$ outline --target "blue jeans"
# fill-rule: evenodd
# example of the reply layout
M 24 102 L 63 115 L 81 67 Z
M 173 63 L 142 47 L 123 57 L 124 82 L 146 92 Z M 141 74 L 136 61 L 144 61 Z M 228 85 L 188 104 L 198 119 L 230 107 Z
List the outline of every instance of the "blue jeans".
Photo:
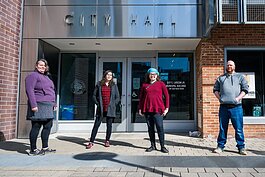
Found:
M 217 140 L 218 146 L 219 147 L 223 149 L 225 146 L 227 139 L 227 132 L 229 123 L 229 119 L 231 119 L 232 124 L 235 130 L 235 137 L 237 144 L 237 148 L 240 149 L 245 148 L 244 138 L 243 125 L 243 112 L 242 105 L 239 105 L 235 107 L 228 107 L 224 105 L 220 105 L 219 114 L 219 125 L 220 123 L 219 131 L 219 135 Z

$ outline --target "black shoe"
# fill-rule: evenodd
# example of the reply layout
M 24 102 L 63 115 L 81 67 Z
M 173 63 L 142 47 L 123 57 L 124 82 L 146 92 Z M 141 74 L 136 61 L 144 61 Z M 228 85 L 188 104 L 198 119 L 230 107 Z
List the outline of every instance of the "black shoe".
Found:
M 44 154 L 49 153 L 55 153 L 56 151 L 56 149 L 45 148 L 41 150 Z
M 154 150 L 157 150 L 155 146 L 151 146 L 145 150 L 147 151 L 145 152 L 150 152 Z
M 36 149 L 33 151 L 28 152 L 28 155 L 31 156 L 44 155 L 45 154 L 42 150 Z
M 165 153 L 169 153 L 169 151 L 164 147 L 162 147 L 161 150 L 161 152 Z

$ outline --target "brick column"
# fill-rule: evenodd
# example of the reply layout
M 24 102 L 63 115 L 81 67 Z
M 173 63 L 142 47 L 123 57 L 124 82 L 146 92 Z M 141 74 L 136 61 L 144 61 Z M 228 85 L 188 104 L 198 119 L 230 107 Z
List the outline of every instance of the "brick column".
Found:
M 21 0 L 17 0 L 7 1 L 0 0 L 0 55 L 0 141 L 11 139 L 16 137 L 16 107 L 17 103 L 18 83 L 19 55 L 20 36 L 21 16 Z

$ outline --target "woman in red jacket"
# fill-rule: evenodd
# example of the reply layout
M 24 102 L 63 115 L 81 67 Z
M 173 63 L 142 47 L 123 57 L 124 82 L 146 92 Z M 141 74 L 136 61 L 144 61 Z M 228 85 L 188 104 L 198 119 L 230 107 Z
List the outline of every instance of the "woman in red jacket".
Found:
M 140 91 L 139 114 L 146 117 L 147 124 L 148 128 L 149 138 L 150 138 L 151 146 L 145 150 L 147 151 L 145 152 L 150 152 L 154 150 L 156 150 L 155 137 L 155 131 L 154 127 L 156 124 L 156 127 L 161 147 L 161 152 L 166 153 L 169 151 L 165 148 L 164 143 L 164 138 L 163 117 L 168 113 L 169 107 L 169 96 L 168 91 L 164 83 L 160 80 L 159 76 L 159 72 L 154 68 L 150 68 L 147 72 L 146 79 L 142 86 Z M 164 97 L 165 101 L 163 99 Z

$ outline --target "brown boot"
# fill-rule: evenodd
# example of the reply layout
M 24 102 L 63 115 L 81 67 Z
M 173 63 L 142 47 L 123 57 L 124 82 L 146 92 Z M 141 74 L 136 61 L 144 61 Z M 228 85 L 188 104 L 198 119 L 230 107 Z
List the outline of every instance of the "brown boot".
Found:
M 86 149 L 91 149 L 92 148 L 94 144 L 91 142 L 90 141 L 86 147 Z

